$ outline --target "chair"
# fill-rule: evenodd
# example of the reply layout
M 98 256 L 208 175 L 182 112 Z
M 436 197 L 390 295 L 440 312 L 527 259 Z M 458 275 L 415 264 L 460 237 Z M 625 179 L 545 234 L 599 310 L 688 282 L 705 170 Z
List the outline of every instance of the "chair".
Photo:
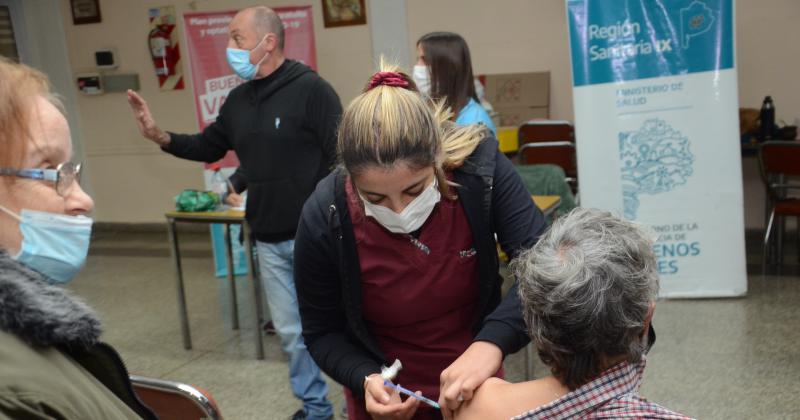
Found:
M 196 387 L 178 382 L 130 375 L 134 390 L 142 402 L 146 405 L 162 420 L 188 420 L 209 419 L 213 420 L 222 419 L 218 406 L 211 396 L 205 391 Z
M 577 206 L 576 198 L 573 193 L 570 186 L 566 181 L 567 178 L 564 171 L 560 166 L 551 164 L 538 164 L 536 165 L 515 165 L 515 170 L 519 175 L 525 187 L 531 195 L 556 195 L 561 197 L 561 202 L 556 211 L 547 217 L 548 222 L 551 222 L 555 216 L 559 216 L 569 212 Z
M 526 165 L 531 164 L 554 164 L 560 166 L 564 171 L 573 190 L 577 192 L 577 169 L 575 145 L 574 127 L 568 121 L 546 120 L 539 121 L 529 121 L 520 126 L 518 133 L 520 164 Z
M 786 177 L 800 176 L 800 142 L 792 141 L 770 141 L 762 144 L 759 149 L 759 163 L 762 180 L 766 188 L 769 213 L 763 244 L 762 274 L 766 274 L 766 267 L 771 255 L 780 267 L 782 263 L 783 239 L 783 233 L 786 216 L 795 216 L 800 222 L 800 197 L 787 195 L 788 190 L 800 190 L 800 183 L 787 181 Z M 770 254 L 770 238 L 773 226 L 777 227 L 775 254 Z

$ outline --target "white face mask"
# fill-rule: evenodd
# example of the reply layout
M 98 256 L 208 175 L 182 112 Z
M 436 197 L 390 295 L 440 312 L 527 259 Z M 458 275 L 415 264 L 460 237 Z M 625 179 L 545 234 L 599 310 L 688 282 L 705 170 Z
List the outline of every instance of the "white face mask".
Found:
M 431 84 L 429 72 L 428 67 L 424 65 L 415 65 L 413 69 L 413 73 L 412 77 L 420 93 L 426 96 L 430 96 L 431 92 Z
M 438 184 L 435 179 L 423 192 L 406 206 L 401 213 L 397 213 L 386 207 L 371 203 L 362 197 L 364 203 L 366 215 L 373 218 L 388 230 L 394 233 L 410 233 L 415 231 L 421 227 L 431 214 L 435 206 L 441 200 L 441 194 L 438 188 Z

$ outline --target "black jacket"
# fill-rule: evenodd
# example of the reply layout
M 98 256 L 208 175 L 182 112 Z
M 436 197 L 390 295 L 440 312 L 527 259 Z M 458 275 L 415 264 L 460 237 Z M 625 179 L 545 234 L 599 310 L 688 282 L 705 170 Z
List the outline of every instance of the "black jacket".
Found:
M 336 127 L 342 110 L 339 98 L 331 86 L 308 67 L 294 60 L 286 60 L 278 69 L 267 77 L 242 84 L 231 91 L 220 111 L 216 121 L 199 134 L 191 135 L 171 134 L 171 142 L 164 150 L 178 157 L 200 161 L 213 162 L 222 158 L 229 149 L 236 152 L 241 164 L 240 169 L 231 180 L 237 192 L 248 189 L 246 217 L 256 239 L 265 242 L 277 242 L 293 238 L 303 204 L 313 190 L 318 181 L 328 174 L 335 161 Z
M 362 303 L 360 269 L 353 229 L 346 202 L 345 184 L 346 176 L 343 170 L 338 170 L 321 181 L 303 208 L 295 243 L 295 278 L 306 345 L 315 361 L 327 374 L 359 395 L 363 394 L 363 377 L 380 371 L 380 365 L 387 362 L 362 317 Z M 495 236 L 506 253 L 513 259 L 522 250 L 533 246 L 545 229 L 544 220 L 508 159 L 498 151 L 496 139 L 485 139 L 460 169 L 454 170 L 454 181 L 461 186 L 457 190 L 474 237 L 479 267 L 479 319 L 474 327 L 475 339 L 497 344 L 505 354 L 516 352 L 529 342 L 522 316 L 516 283 L 501 303 L 501 279 Z

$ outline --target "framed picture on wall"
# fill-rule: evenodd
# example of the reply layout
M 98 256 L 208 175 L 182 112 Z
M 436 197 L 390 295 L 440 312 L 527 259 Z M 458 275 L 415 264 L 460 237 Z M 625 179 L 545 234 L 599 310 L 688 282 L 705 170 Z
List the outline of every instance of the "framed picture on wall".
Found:
M 325 28 L 366 24 L 366 19 L 365 0 L 322 0 L 324 24 Z
M 70 3 L 73 20 L 73 24 L 77 25 L 82 24 L 97 23 L 101 22 L 101 17 L 99 4 L 99 0 L 70 0 Z

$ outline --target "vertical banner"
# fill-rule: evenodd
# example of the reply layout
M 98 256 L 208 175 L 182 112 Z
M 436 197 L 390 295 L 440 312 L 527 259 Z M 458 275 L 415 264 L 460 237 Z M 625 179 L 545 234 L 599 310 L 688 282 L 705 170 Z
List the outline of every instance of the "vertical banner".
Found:
M 150 29 L 148 36 L 148 42 L 151 56 L 161 91 L 183 90 L 184 86 L 182 65 L 181 61 L 179 32 L 175 29 L 177 21 L 174 6 L 163 6 L 165 7 L 152 8 L 148 10 Z
M 245 82 L 233 73 L 226 61 L 226 50 L 228 43 L 228 27 L 237 11 L 229 11 L 185 13 L 183 17 L 188 56 L 190 64 L 198 125 L 201 131 L 214 122 L 229 92 L 237 86 Z M 284 56 L 304 63 L 316 71 L 316 55 L 311 6 L 273 8 L 283 22 L 285 33 Z M 212 225 L 212 239 L 216 271 L 217 276 L 227 276 L 223 225 Z M 234 239 L 234 271 L 237 275 L 246 274 L 246 263 L 244 249 L 238 241 L 240 227 L 234 226 L 232 235 Z M 220 161 L 224 175 L 229 177 L 240 164 L 232 150 Z M 211 171 L 210 165 L 206 165 L 204 173 L 205 185 L 210 188 Z
M 566 0 L 571 51 L 581 205 L 607 209 L 652 227 L 659 236 L 654 248 L 661 278 L 661 295 L 667 297 L 718 297 L 746 295 L 746 275 L 742 181 L 738 126 L 737 74 L 735 69 L 734 10 L 733 0 Z

